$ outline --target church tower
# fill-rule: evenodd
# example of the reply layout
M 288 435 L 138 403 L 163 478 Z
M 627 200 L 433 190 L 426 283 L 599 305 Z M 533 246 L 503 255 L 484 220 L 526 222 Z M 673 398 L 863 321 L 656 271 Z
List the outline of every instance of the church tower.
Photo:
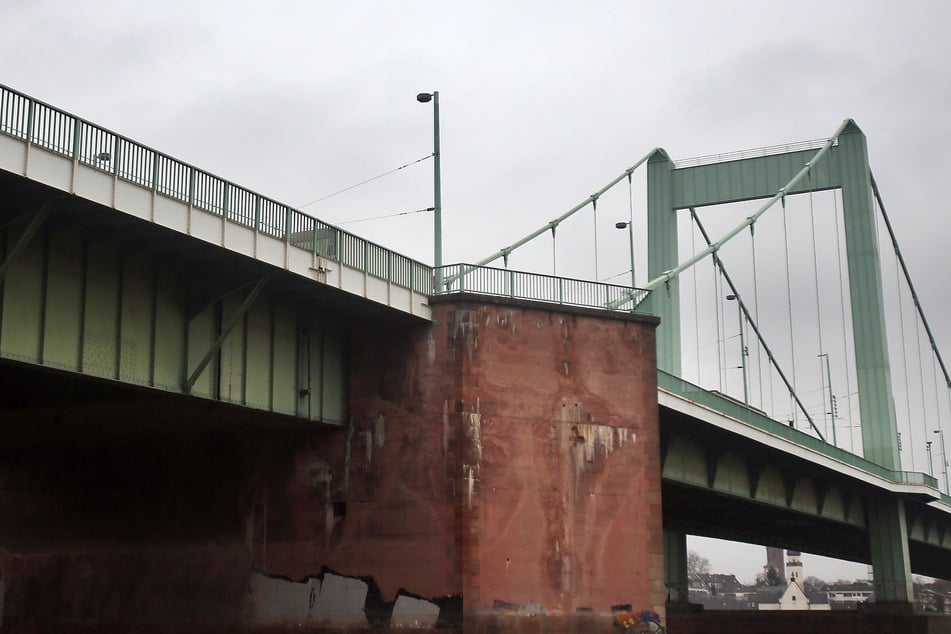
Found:
M 801 559 L 801 553 L 798 551 L 789 550 L 787 553 L 787 560 L 786 567 L 789 581 L 797 583 L 801 587 L 803 587 L 803 571 Z

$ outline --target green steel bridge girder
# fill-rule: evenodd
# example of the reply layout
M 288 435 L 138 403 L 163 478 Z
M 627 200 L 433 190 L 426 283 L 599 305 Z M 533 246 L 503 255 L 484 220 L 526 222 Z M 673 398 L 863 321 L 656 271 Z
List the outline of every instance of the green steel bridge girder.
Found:
M 43 203 L 29 222 L 0 222 L 0 261 L 6 273 L 0 281 L 0 358 L 169 392 L 192 395 L 309 420 L 343 425 L 347 410 L 346 329 L 338 319 L 325 316 L 313 308 L 319 301 L 263 281 L 271 277 L 262 263 L 244 262 L 184 236 L 170 237 L 131 218 L 111 227 L 86 224 L 95 214 L 77 213 L 78 200 L 61 197 L 56 204 Z
M 874 551 L 880 541 L 886 543 L 892 556 L 888 564 L 899 569 L 877 576 L 893 587 L 882 589 L 882 596 L 901 594 L 904 577 L 901 568 L 912 560 L 909 548 L 915 553 L 916 573 L 938 576 L 951 561 L 951 515 L 927 505 L 930 499 L 919 496 L 890 494 L 851 478 L 825 470 L 805 460 L 792 459 L 754 448 L 752 444 L 741 443 L 681 426 L 662 413 L 665 420 L 661 449 L 665 507 L 665 555 L 669 555 L 667 577 L 674 593 L 678 577 L 682 575 L 679 541 L 687 533 L 789 548 L 869 563 L 877 556 Z M 690 520 L 679 524 L 681 500 L 688 500 Z

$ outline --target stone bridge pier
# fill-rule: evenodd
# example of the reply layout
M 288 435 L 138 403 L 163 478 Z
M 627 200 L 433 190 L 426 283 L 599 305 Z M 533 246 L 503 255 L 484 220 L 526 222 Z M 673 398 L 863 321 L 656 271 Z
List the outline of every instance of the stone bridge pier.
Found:
M 433 322 L 352 319 L 347 333 L 348 426 L 332 427 L 211 402 L 16 366 L 2 369 L 18 394 L 5 393 L 0 461 L 0 617 L 5 631 L 253 631 L 444 628 L 472 631 L 613 631 L 618 612 L 665 614 L 660 458 L 654 333 L 656 318 L 456 295 L 433 301 Z M 8 404 L 15 398 L 36 418 L 35 429 Z

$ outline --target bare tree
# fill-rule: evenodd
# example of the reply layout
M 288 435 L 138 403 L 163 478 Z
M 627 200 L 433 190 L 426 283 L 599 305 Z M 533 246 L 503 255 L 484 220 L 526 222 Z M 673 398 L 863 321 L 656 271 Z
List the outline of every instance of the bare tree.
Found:
M 815 590 L 820 590 L 825 584 L 824 580 L 814 576 L 808 576 L 803 580 L 804 589 Z
M 711 568 L 709 559 L 703 557 L 694 551 L 689 551 L 687 559 L 687 571 L 689 575 L 700 574 L 707 574 L 711 572 Z

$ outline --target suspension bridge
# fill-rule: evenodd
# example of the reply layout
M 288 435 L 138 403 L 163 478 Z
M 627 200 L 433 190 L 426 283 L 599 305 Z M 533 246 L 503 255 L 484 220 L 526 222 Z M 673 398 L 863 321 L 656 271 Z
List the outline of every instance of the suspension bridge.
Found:
M 686 534 L 691 533 L 793 548 L 872 564 L 880 605 L 911 605 L 911 573 L 951 576 L 951 505 L 944 434 L 951 416 L 951 382 L 869 165 L 865 135 L 850 119 L 822 140 L 680 162 L 656 147 L 602 188 L 533 232 L 476 263 L 432 268 L 9 88 L 0 87 L 0 254 L 0 367 L 6 387 L 0 402 L 5 518 L 0 525 L 0 622 L 13 628 L 45 617 L 73 624 L 185 618 L 204 611 L 229 622 L 397 625 L 408 614 L 432 626 L 534 616 L 598 618 L 620 603 L 662 611 L 686 600 Z M 629 260 L 629 284 L 605 283 L 600 270 Z M 191 580 L 197 591 L 184 598 L 164 586 L 173 578 Z M 95 591 L 85 592 L 77 570 L 92 570 Z M 102 602 L 130 608 L 122 618 Z M 400 601 L 404 587 L 420 604 Z M 221 576 L 203 574 L 210 561 Z

